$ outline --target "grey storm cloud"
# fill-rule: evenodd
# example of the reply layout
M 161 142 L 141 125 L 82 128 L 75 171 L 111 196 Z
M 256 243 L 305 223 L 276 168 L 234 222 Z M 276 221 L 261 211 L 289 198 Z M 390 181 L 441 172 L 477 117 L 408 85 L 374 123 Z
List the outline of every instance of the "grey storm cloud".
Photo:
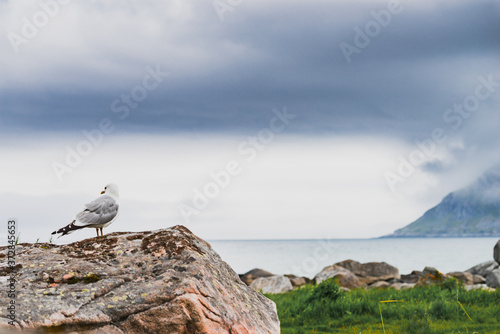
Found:
M 61 7 L 56 17 L 15 54 L 7 37 L 2 41 L 0 95 L 1 108 L 0 125 L 6 131 L 22 128 L 46 131 L 75 131 L 96 126 L 103 117 L 114 119 L 122 131 L 153 132 L 205 131 L 210 132 L 252 132 L 267 124 L 273 108 L 286 107 L 298 117 L 289 130 L 298 134 L 373 133 L 395 134 L 407 138 L 419 138 L 443 123 L 443 112 L 474 92 L 479 76 L 492 75 L 498 81 L 498 56 L 500 49 L 500 4 L 496 1 L 400 1 L 398 13 L 391 16 L 389 23 L 348 61 L 339 46 L 343 42 L 355 46 L 356 27 L 364 31 L 367 23 L 374 20 L 374 14 L 386 10 L 390 1 L 280 1 L 271 2 L 259 1 L 245 2 L 224 13 L 224 21 L 220 19 L 211 2 L 201 3 L 175 1 L 143 3 L 128 2 L 127 7 L 117 3 L 70 3 Z M 126 105 L 122 94 L 131 95 L 135 86 L 141 86 L 148 66 L 170 73 L 166 78 L 132 109 L 126 119 L 120 120 L 116 107 Z M 11 2 L 2 2 L 3 35 L 22 30 L 22 16 L 30 18 L 37 8 L 20 13 Z M 480 106 L 489 112 L 498 106 L 498 95 Z
M 500 85 L 500 3 L 496 0 L 214 0 L 131 0 L 85 1 L 53 0 L 0 0 L 0 174 L 0 202 L 22 222 L 33 240 L 51 229 L 40 222 L 60 226 L 78 210 L 92 190 L 112 181 L 124 188 L 123 225 L 116 225 L 117 230 L 136 229 L 139 220 L 152 229 L 180 222 L 178 203 L 193 204 L 195 190 L 203 189 L 214 180 L 211 173 L 223 171 L 229 160 L 241 162 L 244 172 L 193 222 L 194 232 L 205 238 L 252 238 L 323 237 L 333 230 L 336 238 L 384 235 L 413 220 L 440 201 L 442 197 L 472 181 L 488 167 L 499 163 Z M 275 109 L 295 116 L 280 133 L 270 131 Z M 255 143 L 250 152 L 262 152 L 253 166 L 239 148 Z

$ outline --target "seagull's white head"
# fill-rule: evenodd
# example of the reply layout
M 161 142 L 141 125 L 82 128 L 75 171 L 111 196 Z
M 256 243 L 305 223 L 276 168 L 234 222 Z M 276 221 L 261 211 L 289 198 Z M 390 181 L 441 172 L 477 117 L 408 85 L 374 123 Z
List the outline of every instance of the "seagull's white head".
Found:
M 104 189 L 101 193 L 102 194 L 106 194 L 116 198 L 119 198 L 119 189 L 117 185 L 113 183 L 109 183 L 111 184 L 106 185 Z

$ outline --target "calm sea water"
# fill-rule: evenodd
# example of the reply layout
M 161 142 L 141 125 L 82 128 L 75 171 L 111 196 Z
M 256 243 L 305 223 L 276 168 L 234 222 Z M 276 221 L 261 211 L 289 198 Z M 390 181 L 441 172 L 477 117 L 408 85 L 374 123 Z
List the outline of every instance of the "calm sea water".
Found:
M 210 241 L 211 245 L 219 254 L 237 273 L 242 274 L 254 268 L 261 268 L 276 274 L 293 274 L 299 276 L 306 276 L 311 278 L 327 266 L 347 259 L 351 259 L 361 262 L 385 262 L 398 268 L 401 274 L 407 274 L 414 270 L 421 270 L 426 266 L 432 266 L 445 273 L 453 271 L 464 271 L 477 264 L 493 259 L 493 249 L 499 238 L 413 238 L 409 239 L 383 239 L 299 240 L 259 240 L 237 241 Z

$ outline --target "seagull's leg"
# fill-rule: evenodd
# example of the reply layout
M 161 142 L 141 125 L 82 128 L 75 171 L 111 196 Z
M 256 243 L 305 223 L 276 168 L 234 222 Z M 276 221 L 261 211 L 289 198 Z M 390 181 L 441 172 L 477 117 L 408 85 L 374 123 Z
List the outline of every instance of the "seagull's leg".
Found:
M 97 227 L 96 230 L 97 236 L 99 236 L 99 229 Z
M 101 236 L 103 236 L 103 228 L 101 226 L 100 230 L 101 232 Z

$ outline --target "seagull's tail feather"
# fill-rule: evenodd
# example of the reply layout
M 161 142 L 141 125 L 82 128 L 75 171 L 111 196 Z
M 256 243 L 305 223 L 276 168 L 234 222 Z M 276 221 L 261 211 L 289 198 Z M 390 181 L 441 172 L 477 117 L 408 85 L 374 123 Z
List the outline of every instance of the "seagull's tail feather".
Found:
M 77 220 L 73 220 L 71 223 L 64 227 L 59 229 L 59 230 L 52 232 L 52 234 L 57 234 L 61 233 L 61 235 L 57 238 L 61 238 L 60 237 L 71 233 L 76 230 L 83 228 L 80 226 L 75 225 L 76 221 Z

